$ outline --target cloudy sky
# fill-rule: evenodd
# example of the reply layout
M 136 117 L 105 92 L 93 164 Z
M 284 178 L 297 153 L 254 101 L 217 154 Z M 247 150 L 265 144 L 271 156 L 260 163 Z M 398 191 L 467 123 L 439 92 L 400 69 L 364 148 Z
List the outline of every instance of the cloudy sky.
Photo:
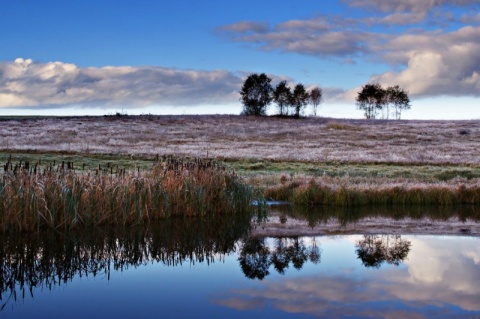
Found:
M 275 84 L 284 78 L 292 85 L 301 82 L 310 88 L 317 85 L 323 89 L 325 100 L 318 113 L 322 116 L 360 118 L 363 113 L 355 108 L 354 98 L 360 87 L 369 82 L 378 82 L 384 86 L 399 85 L 409 91 L 413 108 L 403 114 L 402 118 L 467 119 L 480 119 L 480 0 L 274 0 L 255 1 L 195 0 L 164 1 L 160 0 L 94 0 L 72 1 L 48 0 L 2 0 L 0 15 L 0 114 L 107 114 L 117 112 L 167 114 L 230 113 L 238 114 L 241 110 L 238 92 L 245 77 L 251 73 L 267 73 Z

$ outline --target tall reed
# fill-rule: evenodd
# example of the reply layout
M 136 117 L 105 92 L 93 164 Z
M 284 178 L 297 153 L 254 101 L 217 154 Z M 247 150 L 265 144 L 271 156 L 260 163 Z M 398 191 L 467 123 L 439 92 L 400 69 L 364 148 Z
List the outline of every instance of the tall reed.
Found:
M 1 231 L 14 230 L 32 231 L 43 227 L 67 229 L 80 226 L 108 225 L 113 224 L 126 225 L 146 222 L 176 216 L 204 216 L 212 214 L 250 214 L 254 208 L 250 205 L 255 198 L 253 189 L 245 184 L 238 175 L 212 160 L 195 159 L 191 160 L 169 157 L 157 158 L 151 169 L 145 171 L 135 170 L 128 172 L 124 170 L 108 168 L 83 171 L 73 170 L 74 165 L 61 163 L 56 166 L 50 165 L 40 168 L 38 164 L 27 169 L 24 164 L 7 165 L 0 181 L 0 227 Z
M 372 184 L 367 187 L 350 186 L 346 184 L 334 186 L 330 185 L 323 185 L 313 179 L 303 183 L 298 181 L 267 189 L 264 193 L 265 197 L 283 201 L 289 201 L 293 203 L 304 205 L 320 205 L 341 206 L 350 207 L 368 205 L 428 205 L 447 206 L 465 204 L 480 205 L 480 186 L 476 185 L 472 185 L 466 186 L 462 184 L 456 185 L 432 185 L 410 186 L 386 186 L 376 187 Z

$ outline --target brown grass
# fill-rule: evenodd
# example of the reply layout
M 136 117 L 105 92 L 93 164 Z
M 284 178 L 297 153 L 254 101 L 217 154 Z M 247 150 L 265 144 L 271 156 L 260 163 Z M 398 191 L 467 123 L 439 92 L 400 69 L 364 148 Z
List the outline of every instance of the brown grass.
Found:
M 480 205 L 480 185 L 467 185 L 462 184 L 456 185 L 421 184 L 399 185 L 388 185 L 374 186 L 341 184 L 331 185 L 322 184 L 321 179 L 318 180 L 312 179 L 310 181 L 285 183 L 284 185 L 273 187 L 266 189 L 264 193 L 265 197 L 277 200 L 290 202 L 303 205 L 316 205 L 345 206 L 349 207 L 371 205 L 424 205 L 447 206 L 466 204 L 475 205 Z
M 203 160 L 197 159 L 189 161 L 172 157 L 166 157 L 154 164 L 151 170 L 145 172 L 135 171 L 115 170 L 111 167 L 103 170 L 79 171 L 72 169 L 73 164 L 63 162 L 55 166 L 51 164 L 42 168 L 38 164 L 32 165 L 26 162 L 13 165 L 9 163 L 4 167 L 6 171 L 0 181 L 0 231 L 14 230 L 31 231 L 45 227 L 56 229 L 68 229 L 80 226 L 111 225 L 125 225 L 142 223 L 174 216 L 204 216 L 212 214 L 248 214 L 252 211 L 251 203 L 254 198 L 252 188 L 244 184 L 234 172 L 230 172 L 213 160 Z

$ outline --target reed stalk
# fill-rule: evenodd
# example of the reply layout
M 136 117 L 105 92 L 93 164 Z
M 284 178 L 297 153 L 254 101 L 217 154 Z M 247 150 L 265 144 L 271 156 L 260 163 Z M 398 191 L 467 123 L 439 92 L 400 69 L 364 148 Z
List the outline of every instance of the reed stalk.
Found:
M 255 199 L 253 189 L 245 184 L 239 176 L 212 160 L 195 159 L 190 160 L 165 156 L 156 160 L 151 169 L 144 171 L 136 170 L 119 174 L 110 169 L 94 171 L 75 171 L 73 163 L 62 163 L 57 166 L 47 164 L 44 170 L 37 167 L 36 172 L 25 168 L 25 163 L 18 165 L 15 171 L 5 170 L 0 181 L 0 229 L 4 232 L 11 230 L 22 231 L 33 231 L 41 228 L 68 229 L 83 226 L 110 225 L 129 225 L 178 216 L 197 216 L 243 214 L 251 214 L 253 209 L 251 204 Z

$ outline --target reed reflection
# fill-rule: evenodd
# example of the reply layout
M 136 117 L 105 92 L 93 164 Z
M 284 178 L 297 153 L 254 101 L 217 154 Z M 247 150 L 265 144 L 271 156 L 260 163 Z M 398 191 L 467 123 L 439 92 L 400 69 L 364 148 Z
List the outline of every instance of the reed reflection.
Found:
M 407 207 L 397 206 L 373 207 L 369 206 L 351 207 L 336 207 L 322 206 L 316 207 L 289 205 L 279 205 L 270 209 L 271 213 L 278 213 L 280 222 L 284 224 L 287 223 L 289 218 L 306 221 L 311 228 L 336 220 L 342 226 L 358 222 L 362 219 L 376 217 L 390 218 L 394 220 L 401 220 L 407 218 L 414 220 L 419 220 L 424 218 L 428 218 L 435 221 L 446 221 L 455 216 L 461 223 L 470 220 L 480 223 L 480 207 L 470 206 L 434 207 L 411 206 Z
M 162 263 L 169 266 L 175 266 L 187 263 L 205 262 L 209 264 L 217 260 L 221 260 L 236 250 L 236 244 L 239 238 L 247 237 L 250 230 L 250 217 L 241 215 L 224 217 L 220 216 L 200 219 L 172 219 L 153 224 L 148 227 L 110 228 L 100 228 L 89 231 L 84 230 L 76 232 L 62 233 L 52 231 L 27 234 L 13 234 L 0 236 L 0 274 L 1 310 L 9 303 L 33 294 L 36 289 L 49 289 L 70 282 L 76 277 L 104 275 L 109 279 L 112 271 L 122 271 L 131 267 L 137 267 L 151 263 Z
M 270 266 L 272 265 L 279 274 L 284 275 L 287 269 L 292 265 L 295 269 L 300 270 L 308 260 L 317 265 L 321 260 L 321 250 L 313 237 L 311 245 L 307 246 L 304 238 L 299 237 L 279 238 L 275 238 L 273 247 L 269 247 L 265 238 L 252 237 L 244 239 L 238 260 L 241 268 L 246 277 L 250 279 L 257 279 L 261 280 L 270 274 Z

